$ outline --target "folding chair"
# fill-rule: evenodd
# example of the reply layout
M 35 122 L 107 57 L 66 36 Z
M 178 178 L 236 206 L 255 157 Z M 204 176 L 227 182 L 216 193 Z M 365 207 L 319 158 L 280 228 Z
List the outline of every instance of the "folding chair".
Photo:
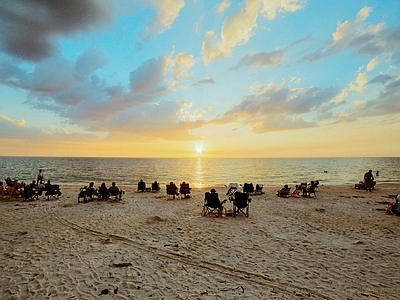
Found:
M 233 202 L 233 216 L 235 217 L 240 214 L 242 214 L 247 217 L 249 217 L 249 205 L 252 200 L 253 199 L 249 198 L 249 193 L 235 192 L 234 197 L 234 199 L 230 201 Z
M 179 195 L 178 189 L 176 185 L 174 184 L 167 184 L 166 187 L 167 199 L 169 196 L 173 196 L 173 199 L 175 199 L 175 196 Z
M 184 196 L 185 199 L 190 198 L 191 194 L 191 188 L 189 187 L 189 183 L 186 183 L 184 182 L 180 184 L 180 189 L 179 191 L 181 196 L 181 200 Z
M 58 199 L 61 194 L 63 193 L 61 193 L 59 185 L 52 185 L 54 184 L 47 186 L 47 192 L 46 190 L 45 196 L 47 196 L 47 200 L 54 199 Z
M 248 193 L 250 195 L 252 195 L 254 192 L 254 187 L 253 183 L 244 183 L 243 188 L 243 192 Z
M 202 214 L 202 216 L 204 216 L 212 214 L 217 214 L 217 217 L 221 215 L 223 208 L 223 204 L 228 200 L 222 200 L 224 201 L 220 202 L 218 193 L 213 193 L 207 192 L 205 193 L 204 204 Z

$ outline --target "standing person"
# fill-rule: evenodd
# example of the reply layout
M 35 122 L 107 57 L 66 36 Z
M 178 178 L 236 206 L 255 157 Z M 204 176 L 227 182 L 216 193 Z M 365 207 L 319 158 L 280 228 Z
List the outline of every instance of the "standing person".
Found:
M 44 177 L 43 174 L 43 170 L 41 169 L 39 169 L 39 173 L 37 177 L 37 182 L 38 184 L 43 182 Z
M 372 172 L 372 170 L 369 170 L 364 176 L 364 184 L 365 188 L 371 192 L 374 184 L 374 178 Z

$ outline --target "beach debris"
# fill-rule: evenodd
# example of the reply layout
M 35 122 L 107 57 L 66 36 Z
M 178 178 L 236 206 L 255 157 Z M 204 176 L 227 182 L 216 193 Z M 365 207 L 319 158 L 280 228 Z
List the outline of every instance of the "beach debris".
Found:
M 106 289 L 104 289 L 101 291 L 101 295 L 106 295 L 110 292 L 109 291 L 106 287 Z
M 315 210 L 321 213 L 325 213 L 325 209 L 321 208 L 315 208 Z
M 132 263 L 128 262 L 129 263 L 115 263 L 110 266 L 114 267 L 127 267 L 132 266 Z

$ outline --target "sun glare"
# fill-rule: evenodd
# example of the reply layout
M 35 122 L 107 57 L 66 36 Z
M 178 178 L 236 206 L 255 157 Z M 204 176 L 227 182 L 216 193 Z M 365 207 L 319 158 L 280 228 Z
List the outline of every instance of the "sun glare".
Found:
M 196 149 L 196 153 L 198 154 L 201 154 L 203 151 L 203 147 L 201 145 L 197 145 L 195 151 Z

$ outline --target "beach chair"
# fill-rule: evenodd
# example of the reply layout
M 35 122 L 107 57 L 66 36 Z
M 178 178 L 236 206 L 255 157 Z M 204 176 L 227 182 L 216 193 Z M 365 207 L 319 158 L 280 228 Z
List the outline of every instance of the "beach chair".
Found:
M 80 191 L 78 195 L 78 203 L 82 202 L 80 200 L 82 199 L 83 202 L 86 203 L 90 200 L 93 200 L 93 197 L 97 197 L 99 199 L 101 198 L 100 194 L 98 192 L 95 188 L 91 187 L 84 186 L 83 188 L 80 188 Z
M 303 191 L 303 192 L 302 196 L 305 197 L 311 197 L 312 193 L 313 194 L 315 198 L 316 197 L 315 188 L 316 190 L 316 186 L 317 185 L 313 184 L 308 188 L 304 188 Z
M 202 216 L 206 216 L 212 214 L 219 216 L 221 215 L 223 208 L 223 204 L 228 200 L 222 200 L 224 201 L 220 202 L 218 193 L 214 193 L 206 192 L 205 195 Z
M 176 195 L 177 197 L 179 194 L 177 186 L 174 184 L 167 184 L 166 187 L 166 191 L 167 197 L 168 199 L 171 195 L 172 196 L 174 200 Z
M 254 190 L 254 195 L 259 195 L 264 194 L 263 189 L 263 184 L 256 184 L 255 191 Z
M 249 198 L 249 193 L 235 192 L 234 197 L 234 199 L 230 200 L 233 204 L 233 216 L 235 217 L 240 214 L 242 214 L 246 217 L 249 217 L 249 205 L 252 200 L 253 199 Z
M 113 188 L 111 187 L 107 190 L 109 191 L 108 198 L 110 200 L 114 200 L 118 201 L 122 200 L 122 195 L 126 193 L 122 190 L 118 188 Z
M 291 195 L 290 193 L 291 189 L 292 188 L 283 188 L 279 190 L 278 190 L 276 195 L 280 197 L 287 197 Z
M 181 196 L 181 200 L 183 198 L 187 199 L 190 198 L 191 194 L 191 188 L 189 187 L 189 183 L 186 183 L 184 182 L 180 184 L 180 188 L 179 192 Z
M 244 183 L 243 188 L 243 192 L 248 193 L 250 195 L 252 195 L 254 192 L 254 185 L 251 183 Z
M 58 199 L 61 194 L 62 194 L 60 190 L 60 186 L 59 185 L 55 185 L 51 184 L 52 185 L 47 186 L 45 194 L 46 197 L 47 195 L 47 200 L 54 199 Z
M 23 190 L 22 196 L 25 200 L 29 201 L 30 200 L 38 200 L 39 194 L 39 189 L 35 188 L 34 188 L 30 185 L 26 185 Z

